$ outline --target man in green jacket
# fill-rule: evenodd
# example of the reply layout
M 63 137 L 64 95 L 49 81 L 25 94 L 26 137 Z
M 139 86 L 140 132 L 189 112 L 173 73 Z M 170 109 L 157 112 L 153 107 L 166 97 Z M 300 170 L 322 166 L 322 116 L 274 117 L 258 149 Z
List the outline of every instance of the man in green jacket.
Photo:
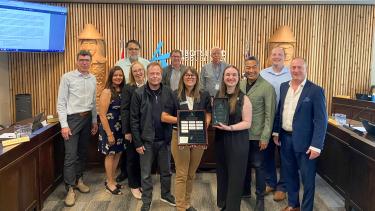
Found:
M 245 178 L 245 181 L 243 193 L 243 197 L 250 197 L 251 169 L 252 165 L 256 170 L 256 206 L 254 210 L 260 211 L 264 211 L 265 173 L 264 175 L 263 161 L 264 155 L 263 150 L 267 147 L 272 131 L 274 117 L 275 113 L 276 94 L 272 85 L 260 76 L 259 60 L 253 56 L 247 58 L 245 61 L 245 79 L 240 82 L 240 90 L 249 97 L 252 104 L 252 122 L 251 127 L 249 130 L 249 136 L 250 146 L 248 159 L 247 174 Z

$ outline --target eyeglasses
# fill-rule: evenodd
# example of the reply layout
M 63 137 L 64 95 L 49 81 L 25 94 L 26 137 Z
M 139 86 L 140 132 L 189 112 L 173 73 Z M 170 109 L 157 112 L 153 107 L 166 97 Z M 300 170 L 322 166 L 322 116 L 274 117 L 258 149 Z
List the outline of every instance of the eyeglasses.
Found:
M 196 75 L 190 74 L 185 74 L 184 77 L 189 78 L 196 78 Z
M 129 51 L 135 50 L 139 50 L 139 48 L 128 48 Z

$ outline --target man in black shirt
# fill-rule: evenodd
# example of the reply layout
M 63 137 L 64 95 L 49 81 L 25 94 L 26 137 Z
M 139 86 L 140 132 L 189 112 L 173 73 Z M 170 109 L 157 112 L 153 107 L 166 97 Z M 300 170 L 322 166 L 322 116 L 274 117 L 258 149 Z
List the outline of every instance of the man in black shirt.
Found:
M 165 202 L 175 207 L 175 198 L 170 194 L 171 182 L 170 159 L 171 155 L 170 144 L 172 132 L 172 128 L 170 124 L 162 123 L 160 119 L 163 106 L 167 100 L 172 99 L 172 91 L 168 87 L 161 85 L 162 75 L 162 68 L 158 63 L 154 62 L 149 64 L 147 67 L 147 75 L 148 81 L 144 86 L 137 89 L 132 97 L 130 117 L 131 127 L 131 131 L 133 135 L 133 139 L 136 150 L 140 155 L 141 177 L 141 183 L 143 191 L 142 196 L 143 205 L 142 206 L 141 211 L 146 211 L 150 210 L 152 199 L 152 193 L 153 187 L 151 175 L 151 169 L 154 159 L 157 159 L 160 172 L 161 194 L 161 201 Z

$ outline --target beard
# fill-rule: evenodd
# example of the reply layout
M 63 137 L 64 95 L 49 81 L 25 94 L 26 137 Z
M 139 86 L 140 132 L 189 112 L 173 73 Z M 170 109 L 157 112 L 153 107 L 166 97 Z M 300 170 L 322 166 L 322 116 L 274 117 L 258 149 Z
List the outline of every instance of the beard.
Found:
M 134 55 L 136 56 L 129 56 L 129 60 L 132 62 L 139 60 L 138 59 L 138 55 Z

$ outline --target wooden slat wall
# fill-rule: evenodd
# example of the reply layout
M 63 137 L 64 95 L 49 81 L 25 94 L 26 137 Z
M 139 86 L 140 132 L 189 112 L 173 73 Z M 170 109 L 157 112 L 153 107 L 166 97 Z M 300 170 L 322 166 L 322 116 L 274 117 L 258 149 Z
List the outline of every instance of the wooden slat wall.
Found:
M 326 91 L 328 109 L 330 110 L 331 97 L 335 95 L 349 95 L 353 97 L 356 92 L 366 92 L 370 84 L 371 50 L 373 46 L 373 39 L 375 20 L 375 6 L 357 5 L 153 5 L 131 4 L 86 4 L 71 3 L 67 4 L 55 4 L 68 7 L 69 12 L 68 17 L 65 53 L 11 53 L 9 59 L 11 95 L 12 99 L 11 106 L 14 122 L 15 114 L 14 95 L 21 93 L 31 93 L 33 101 L 33 114 L 43 111 L 49 114 L 56 113 L 56 104 L 59 81 L 62 74 L 75 68 L 75 55 L 78 49 L 78 36 L 86 23 L 93 23 L 105 38 L 108 67 L 112 66 L 119 59 L 120 47 L 120 40 L 138 39 L 143 46 L 142 53 L 143 57 L 150 59 L 159 41 L 165 42 L 161 52 L 167 52 L 175 48 L 186 50 L 207 50 L 215 46 L 219 46 L 226 50 L 226 61 L 242 69 L 246 41 L 250 44 L 251 52 L 265 62 L 268 54 L 267 49 L 267 42 L 271 35 L 282 25 L 289 25 L 294 32 L 297 42 L 295 55 L 306 58 L 309 64 L 308 78 L 324 87 Z M 194 66 L 198 69 L 207 62 L 195 61 L 185 61 L 185 64 Z

